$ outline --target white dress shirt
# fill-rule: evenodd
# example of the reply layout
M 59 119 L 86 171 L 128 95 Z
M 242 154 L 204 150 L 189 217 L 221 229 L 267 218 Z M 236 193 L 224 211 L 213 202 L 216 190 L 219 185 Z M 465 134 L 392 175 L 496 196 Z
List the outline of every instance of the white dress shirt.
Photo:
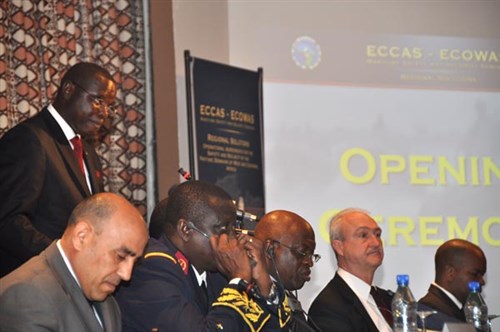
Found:
M 53 106 L 52 104 L 48 104 L 47 108 L 49 112 L 58 124 L 63 132 L 71 147 L 74 151 L 74 147 L 70 140 L 75 137 L 81 135 L 75 133 L 75 132 Z M 85 157 L 83 162 L 84 167 L 86 182 L 90 192 L 92 195 L 92 187 L 90 181 L 89 173 L 85 161 Z M 85 155 L 85 150 L 84 153 Z
M 59 251 L 63 259 L 66 266 L 77 283 L 80 288 L 81 288 L 81 286 L 75 273 L 70 262 L 65 254 L 60 242 L 62 240 L 57 240 L 56 244 Z M 91 307 L 101 327 L 103 326 L 103 324 L 99 315 L 97 312 L 96 308 L 92 305 Z
M 439 285 L 434 282 L 432 282 L 432 286 L 433 285 L 445 293 L 454 303 L 458 308 L 460 310 L 462 310 L 463 304 L 451 293 Z
M 368 313 L 373 322 L 379 331 L 384 332 L 391 332 L 392 329 L 384 318 L 377 306 L 376 302 L 370 294 L 371 286 L 359 278 L 341 268 L 338 268 L 337 272 L 347 284 L 356 295 Z

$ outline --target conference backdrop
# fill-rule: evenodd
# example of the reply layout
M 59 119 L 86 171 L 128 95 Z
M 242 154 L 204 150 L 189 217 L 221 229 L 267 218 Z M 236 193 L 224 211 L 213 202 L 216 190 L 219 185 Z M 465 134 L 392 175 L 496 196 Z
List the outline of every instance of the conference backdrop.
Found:
M 448 5 L 440 3 L 352 2 L 320 2 L 228 3 L 230 64 L 249 68 L 264 67 L 264 107 L 266 210 L 287 209 L 299 213 L 312 223 L 316 232 L 317 252 L 324 257 L 313 269 L 313 279 L 298 293 L 305 309 L 335 273 L 336 261 L 328 242 L 328 221 L 336 211 L 349 207 L 358 207 L 368 210 L 381 225 L 386 259 L 376 273 L 375 282 L 387 288 L 396 289 L 396 274 L 410 274 L 410 287 L 417 299 L 423 296 L 434 277 L 434 253 L 439 245 L 450 238 L 465 238 L 481 246 L 488 259 L 487 283 L 483 293 L 492 313 L 500 313 L 500 164 L 500 23 L 491 16 L 500 17 L 499 4 L 477 3 L 473 6 L 465 2 Z

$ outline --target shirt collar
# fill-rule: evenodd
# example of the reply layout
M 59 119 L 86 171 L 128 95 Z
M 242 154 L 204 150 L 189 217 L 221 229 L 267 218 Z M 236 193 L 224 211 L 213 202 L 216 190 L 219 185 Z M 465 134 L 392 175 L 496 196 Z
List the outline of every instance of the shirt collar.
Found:
M 69 141 L 77 135 L 75 132 L 54 107 L 51 103 L 47 107 L 47 108 L 49 112 L 58 124 L 63 132 L 68 141 Z
M 368 300 L 370 294 L 371 286 L 359 278 L 343 269 L 339 267 L 337 273 L 347 284 L 356 295 L 359 299 Z
M 202 282 L 205 282 L 205 285 L 207 285 L 206 278 L 206 271 L 200 274 L 194 266 L 195 265 L 191 265 L 192 268 L 194 272 L 198 282 L 198 284 L 201 288 Z
M 70 262 L 65 254 L 60 242 L 62 240 L 58 239 L 56 243 L 58 249 L 63 259 L 66 266 L 73 277 L 77 283 L 80 288 L 81 288 L 81 286 L 78 280 Z
M 447 295 L 455 304 L 459 309 L 462 309 L 463 305 L 454 295 L 447 290 L 445 289 L 441 286 L 434 282 L 432 282 L 432 286 L 433 285 L 439 289 Z

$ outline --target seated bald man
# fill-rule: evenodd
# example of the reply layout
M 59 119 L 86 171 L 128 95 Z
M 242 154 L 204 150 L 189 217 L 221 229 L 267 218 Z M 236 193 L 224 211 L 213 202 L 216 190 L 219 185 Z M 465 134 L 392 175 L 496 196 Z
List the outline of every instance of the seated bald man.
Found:
M 452 239 L 442 244 L 437 250 L 435 256 L 435 280 L 430 286 L 427 294 L 419 300 L 419 310 L 436 310 L 438 313 L 427 318 L 426 323 L 426 327 L 435 330 L 441 330 L 446 322 L 466 322 L 463 306 L 465 303 L 469 292 L 468 285 L 469 281 L 478 281 L 482 287 L 485 285 L 484 276 L 486 272 L 487 265 L 486 258 L 480 247 L 468 241 L 460 239 Z
M 279 322 L 282 327 L 282 331 L 316 331 L 314 328 L 307 325 L 304 313 L 298 300 L 296 295 L 291 292 L 302 288 L 305 283 L 310 280 L 311 270 L 313 264 L 319 260 L 320 256 L 314 253 L 316 245 L 314 231 L 310 224 L 302 217 L 292 212 L 283 210 L 278 210 L 267 213 L 263 216 L 258 223 L 255 229 L 255 237 L 263 242 L 265 253 L 265 259 L 268 272 L 285 290 L 288 300 L 289 305 L 292 310 L 292 314 L 288 320 Z
M 98 331 L 117 332 L 121 331 L 121 315 L 117 304 L 111 295 L 122 280 L 129 280 L 135 263 L 142 254 L 148 238 L 146 225 L 139 211 L 122 197 L 108 192 L 94 195 L 78 204 L 70 216 L 67 227 L 61 239 L 55 241 L 45 250 L 0 280 L 0 331 L 12 332 L 39 331 L 56 331 L 89 332 Z

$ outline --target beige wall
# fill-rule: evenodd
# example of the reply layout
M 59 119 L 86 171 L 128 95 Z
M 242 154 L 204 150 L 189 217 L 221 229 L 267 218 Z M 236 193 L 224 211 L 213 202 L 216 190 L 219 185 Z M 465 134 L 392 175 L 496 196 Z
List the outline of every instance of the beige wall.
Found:
M 152 42 L 152 65 L 154 85 L 154 109 L 155 115 L 158 188 L 158 199 L 166 198 L 169 187 L 180 181 L 177 171 L 180 166 L 189 170 L 185 83 L 184 76 L 184 51 L 189 50 L 192 56 L 224 63 L 229 63 L 227 5 L 227 1 L 182 1 L 150 0 L 150 10 Z
M 157 190 L 159 199 L 166 197 L 169 188 L 173 184 L 178 182 L 178 178 L 177 171 L 179 163 L 177 120 L 176 86 L 175 75 L 175 66 L 172 9 L 172 2 L 161 0 L 150 0 L 150 6 L 153 86 L 153 100 L 154 103 L 153 108 L 155 115 L 156 141 L 157 165 Z

